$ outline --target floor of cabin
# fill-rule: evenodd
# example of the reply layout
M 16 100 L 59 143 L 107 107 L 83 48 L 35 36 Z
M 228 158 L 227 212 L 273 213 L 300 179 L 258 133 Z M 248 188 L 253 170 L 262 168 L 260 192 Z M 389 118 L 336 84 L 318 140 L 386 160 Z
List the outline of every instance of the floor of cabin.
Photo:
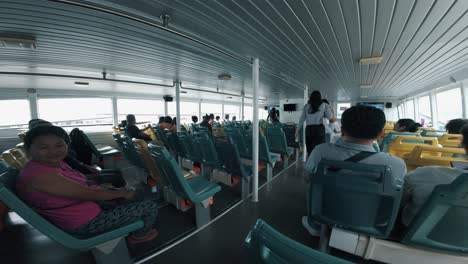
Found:
M 138 262 L 148 257 L 153 256 L 144 263 L 188 263 L 194 261 L 198 263 L 242 263 L 246 261 L 246 253 L 243 246 L 243 241 L 258 218 L 262 219 L 287 236 L 308 246 L 316 248 L 319 240 L 309 235 L 301 225 L 301 217 L 306 213 L 306 205 L 305 200 L 306 186 L 303 179 L 303 163 L 295 164 L 291 158 L 289 168 L 284 171 L 281 163 L 276 165 L 273 172 L 276 176 L 272 182 L 263 186 L 259 191 L 259 203 L 253 203 L 249 198 L 232 208 L 232 206 L 241 201 L 240 194 L 240 184 L 233 187 L 223 186 L 222 191 L 215 196 L 215 202 L 212 208 L 212 218 L 224 214 L 205 228 L 195 233 L 194 210 L 192 209 L 184 213 L 169 205 L 161 206 L 159 213 L 159 237 L 154 241 L 134 246 L 129 244 L 129 250 L 132 258 Z M 70 263 L 94 263 L 92 255 L 88 252 L 82 252 L 65 248 L 50 239 L 25 222 L 13 212 L 9 214 L 6 228 L 0 235 L 0 258 L 2 263 Z M 336 250 L 331 253 L 354 262 L 371 263 L 353 256 Z M 259 186 L 263 185 L 266 181 L 266 169 L 260 173 Z M 190 236 L 180 243 L 175 242 L 185 236 Z

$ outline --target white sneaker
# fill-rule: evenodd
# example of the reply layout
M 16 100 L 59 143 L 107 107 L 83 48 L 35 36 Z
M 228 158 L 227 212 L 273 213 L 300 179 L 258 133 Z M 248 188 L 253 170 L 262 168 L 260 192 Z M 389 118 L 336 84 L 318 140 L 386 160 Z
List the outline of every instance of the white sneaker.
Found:
M 320 237 L 321 230 L 318 230 L 310 225 L 308 221 L 308 217 L 307 216 L 303 216 L 302 219 L 302 224 L 305 229 L 309 232 L 309 234 L 313 236 Z

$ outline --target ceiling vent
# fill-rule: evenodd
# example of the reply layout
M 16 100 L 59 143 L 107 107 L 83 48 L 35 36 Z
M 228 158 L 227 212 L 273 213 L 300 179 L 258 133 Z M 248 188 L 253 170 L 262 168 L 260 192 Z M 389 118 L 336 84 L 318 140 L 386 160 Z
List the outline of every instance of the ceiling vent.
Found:
M 75 84 L 75 85 L 80 86 L 88 86 L 89 84 L 89 82 L 76 81 Z
M 231 75 L 228 73 L 224 73 L 219 75 L 218 74 L 218 79 L 221 80 L 225 81 L 230 80 L 232 79 Z
M 9 37 L 0 37 L 0 47 L 10 48 L 15 49 L 25 49 L 36 50 L 37 48 L 37 44 L 35 39 L 34 38 L 22 37 L 17 38 Z
M 383 60 L 383 57 L 381 56 L 379 57 L 371 57 L 361 58 L 359 61 L 361 65 L 380 64 Z
M 360 88 L 367 89 L 372 88 L 372 84 L 360 84 Z

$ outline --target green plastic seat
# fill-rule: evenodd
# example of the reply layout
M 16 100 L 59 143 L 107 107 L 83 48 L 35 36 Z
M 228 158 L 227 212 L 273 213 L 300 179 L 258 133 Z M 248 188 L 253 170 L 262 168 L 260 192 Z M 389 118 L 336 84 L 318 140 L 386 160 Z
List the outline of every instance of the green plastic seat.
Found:
M 294 153 L 294 148 L 288 147 L 285 135 L 281 127 L 282 126 L 277 125 L 275 126 L 271 126 L 267 127 L 267 140 L 269 145 L 270 151 L 288 156 L 288 157 Z
M 203 157 L 198 146 L 196 146 L 192 135 L 183 134 L 179 135 L 178 134 L 180 144 L 182 145 L 186 152 L 187 158 L 192 161 L 201 163 L 203 161 Z
M 149 149 L 153 158 L 156 162 L 167 180 L 172 189 L 177 195 L 193 202 L 195 206 L 196 219 L 197 227 L 201 227 L 207 224 L 210 220 L 210 212 L 209 208 L 210 198 L 220 191 L 221 187 L 215 183 L 209 181 L 202 176 L 197 176 L 191 179 L 186 180 L 183 175 L 180 168 L 175 160 L 164 147 L 149 144 Z
M 174 151 L 174 147 L 172 146 L 163 130 L 159 127 L 158 126 L 154 128 L 153 129 L 158 139 L 162 141 L 166 147 L 168 149 Z
M 133 142 L 131 138 L 127 136 L 120 136 L 119 134 L 121 144 L 122 144 L 124 156 L 128 159 L 131 164 L 137 167 L 145 169 L 146 168 L 144 163 L 140 157 L 134 146 Z M 115 137 L 116 141 L 118 140 L 116 135 Z
M 240 130 L 240 128 L 234 127 L 233 128 L 225 129 L 225 133 L 230 136 L 237 148 L 241 157 L 247 159 L 252 159 L 252 153 L 251 148 L 249 149 L 247 143 L 246 145 L 245 139 Z
M 404 132 L 400 132 L 392 131 L 390 132 L 382 138 L 381 144 L 382 146 L 382 152 L 388 152 L 388 148 L 389 144 L 395 140 L 398 136 L 411 136 L 420 137 L 422 136 L 418 133 Z M 418 143 L 424 143 L 423 141 L 419 140 L 406 140 L 403 142 Z
M 424 137 L 435 137 L 440 138 L 444 133 L 445 135 L 446 131 L 440 130 L 431 130 L 423 129 L 422 133 L 421 131 L 421 136 Z
M 407 244 L 429 248 L 431 250 L 440 250 L 458 253 L 468 254 L 468 238 L 467 240 L 468 226 L 467 222 L 468 216 L 468 172 L 456 178 L 451 184 L 437 186 L 433 191 L 430 197 L 412 222 L 402 242 Z
M 293 124 L 285 124 L 283 127 L 283 129 L 286 139 L 288 147 L 299 148 L 299 142 L 296 142 L 296 138 L 295 135 L 297 127 L 297 125 Z
M 401 196 L 401 186 L 394 181 L 390 167 L 382 165 L 375 165 L 343 161 L 322 159 L 316 171 L 311 177 L 311 182 L 308 195 L 309 207 L 308 213 L 309 221 L 313 220 L 330 227 L 336 227 L 385 239 L 390 233 L 397 217 Z
M 352 263 L 321 252 L 308 247 L 291 239 L 277 231 L 262 220 L 258 219 L 255 225 L 246 238 L 244 243 L 249 252 L 249 263 L 282 264 L 288 263 L 293 264 L 304 264 L 308 263 L 329 264 L 345 264 Z
M 129 233 L 143 227 L 143 221 L 139 220 L 126 225 L 111 231 L 106 232 L 89 238 L 78 238 L 62 230 L 54 225 L 37 213 L 20 199 L 15 193 L 16 180 L 19 172 L 14 170 L 10 170 L 0 175 L 0 200 L 2 201 L 16 213 L 26 221 L 42 233 L 65 247 L 78 250 L 91 250 L 95 258 L 97 263 L 131 263 L 123 236 L 124 237 Z
M 177 134 L 171 132 L 167 134 L 167 138 L 173 148 L 174 149 L 172 149 L 177 156 L 188 159 L 187 152 L 183 145 L 179 140 L 179 138 Z
M 236 146 L 230 137 L 226 136 L 215 136 L 215 147 L 218 154 L 219 159 L 222 165 L 222 169 L 227 172 L 234 176 L 240 177 L 242 182 L 242 198 L 247 197 L 250 192 L 250 180 L 253 172 L 252 170 L 252 166 L 246 165 L 243 164 Z
M 198 132 L 193 135 L 195 147 L 198 148 L 202 157 L 202 162 L 203 164 L 212 168 L 219 168 L 222 166 L 218 158 L 218 156 L 213 142 L 209 136 L 205 133 L 198 133 Z
M 81 130 L 79 130 L 79 132 L 82 136 L 86 143 L 91 149 L 96 158 L 99 160 L 104 157 L 116 155 L 120 153 L 120 151 L 110 146 L 101 144 L 93 144 L 87 135 Z

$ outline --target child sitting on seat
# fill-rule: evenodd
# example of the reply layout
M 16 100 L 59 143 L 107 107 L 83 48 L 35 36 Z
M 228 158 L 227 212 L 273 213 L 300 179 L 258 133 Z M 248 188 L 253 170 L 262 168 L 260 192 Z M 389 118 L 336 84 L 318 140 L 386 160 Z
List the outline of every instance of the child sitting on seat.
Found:
M 138 243 L 151 240 L 157 236 L 157 231 L 153 228 L 157 215 L 157 205 L 155 199 L 133 201 L 135 192 L 124 189 L 109 190 L 88 181 L 84 175 L 70 168 L 63 160 L 67 154 L 67 134 L 62 128 L 50 125 L 34 127 L 26 133 L 24 146 L 31 158 L 19 175 L 16 183 L 17 193 L 21 198 L 35 210 L 56 225 L 68 232 L 81 237 L 90 237 L 111 230 L 141 219 L 144 221 L 144 227 L 133 232 L 129 239 L 129 243 Z M 118 199 L 124 200 L 109 208 L 104 208 L 99 204 L 104 201 L 111 201 Z

